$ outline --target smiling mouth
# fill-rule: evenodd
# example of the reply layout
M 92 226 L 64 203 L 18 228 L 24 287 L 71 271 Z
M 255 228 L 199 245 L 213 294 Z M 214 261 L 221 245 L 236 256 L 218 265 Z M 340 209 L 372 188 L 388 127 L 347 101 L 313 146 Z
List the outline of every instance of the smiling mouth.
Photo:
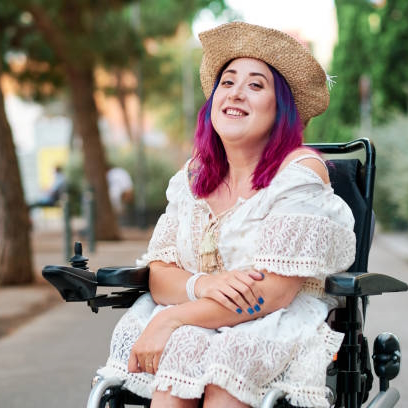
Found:
M 249 115 L 245 112 L 241 110 L 232 108 L 227 108 L 222 111 L 226 114 L 226 115 L 236 117 L 241 117 Z

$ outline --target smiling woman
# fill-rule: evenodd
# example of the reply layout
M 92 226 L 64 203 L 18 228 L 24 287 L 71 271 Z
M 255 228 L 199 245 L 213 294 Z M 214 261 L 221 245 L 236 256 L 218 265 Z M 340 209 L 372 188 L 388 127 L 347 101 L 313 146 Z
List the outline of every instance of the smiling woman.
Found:
M 199 112 L 192 159 L 171 179 L 167 192 L 169 204 L 157 224 L 143 261 L 150 266 L 150 293 L 139 298 L 117 325 L 113 334 L 109 360 L 99 373 L 105 377 L 116 376 L 124 380 L 124 387 L 141 396 L 151 398 L 153 408 L 166 406 L 196 408 L 203 396 L 205 408 L 225 407 L 238 408 L 259 407 L 266 392 L 272 388 L 282 389 L 293 406 L 312 407 L 329 407 L 325 382 L 326 367 L 340 346 L 343 334 L 332 331 L 325 322 L 328 311 L 337 301 L 323 294 L 326 275 L 345 269 L 354 262 L 355 244 L 352 213 L 344 201 L 333 193 L 324 161 L 313 151 L 302 146 L 302 133 L 310 118 L 323 112 L 327 107 L 329 98 L 324 71 L 307 50 L 294 39 L 277 30 L 236 22 L 202 33 L 203 57 L 200 74 L 207 101 Z

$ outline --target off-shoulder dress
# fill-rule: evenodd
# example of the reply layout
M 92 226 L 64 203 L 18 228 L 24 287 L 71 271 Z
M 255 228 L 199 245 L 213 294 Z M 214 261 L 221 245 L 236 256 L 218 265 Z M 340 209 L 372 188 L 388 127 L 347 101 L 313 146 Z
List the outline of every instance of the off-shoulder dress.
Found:
M 125 314 L 114 329 L 108 361 L 98 372 L 105 376 L 119 376 L 125 380 L 125 387 L 140 396 L 151 397 L 153 390 L 171 390 L 171 394 L 184 398 L 199 398 L 208 384 L 217 384 L 243 402 L 254 407 L 260 406 L 263 397 L 270 388 L 279 388 L 287 393 L 287 399 L 295 406 L 329 407 L 325 383 L 327 366 L 340 346 L 344 334 L 331 330 L 325 321 L 329 310 L 337 305 L 337 300 L 324 294 L 324 280 L 327 275 L 347 269 L 354 262 L 355 252 L 354 218 L 349 207 L 314 171 L 302 164 L 302 160 L 311 156 L 301 156 L 291 162 L 273 178 L 270 184 L 248 199 L 239 198 L 232 208 L 217 217 L 204 199 L 197 199 L 191 192 L 188 176 L 189 162 L 171 179 L 167 191 L 168 206 L 158 222 L 142 262 L 147 263 L 157 260 L 176 264 L 192 274 L 200 272 L 200 244 L 209 222 L 213 223 L 217 240 L 219 268 L 226 271 L 252 268 L 282 275 L 308 277 L 299 293 L 288 307 L 233 327 L 221 327 L 216 330 L 193 326 L 183 326 L 174 331 L 165 348 L 156 374 L 128 373 L 127 368 L 130 349 L 151 318 L 166 307 L 154 302 L 149 294 L 142 295 Z

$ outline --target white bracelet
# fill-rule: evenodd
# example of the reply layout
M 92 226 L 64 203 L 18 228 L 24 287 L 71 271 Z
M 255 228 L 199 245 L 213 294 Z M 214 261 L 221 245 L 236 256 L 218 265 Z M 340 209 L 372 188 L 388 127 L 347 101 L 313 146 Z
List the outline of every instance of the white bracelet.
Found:
M 201 272 L 199 273 L 194 274 L 187 280 L 186 285 L 186 290 L 188 298 L 192 301 L 195 301 L 199 299 L 195 296 L 195 286 L 196 282 L 200 277 L 204 275 L 209 275 L 206 273 Z

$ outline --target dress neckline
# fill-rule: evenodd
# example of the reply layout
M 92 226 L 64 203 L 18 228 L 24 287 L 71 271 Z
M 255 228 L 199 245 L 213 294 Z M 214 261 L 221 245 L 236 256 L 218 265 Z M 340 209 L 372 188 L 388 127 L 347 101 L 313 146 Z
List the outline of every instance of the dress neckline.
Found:
M 188 176 L 188 171 L 192 158 L 190 158 L 186 163 L 183 170 L 184 176 L 184 181 L 187 190 L 192 200 L 204 207 L 208 209 L 209 213 L 214 217 L 219 219 L 230 213 L 235 211 L 238 207 L 245 203 L 249 202 L 256 197 L 263 193 L 272 186 L 277 179 L 281 178 L 282 174 L 284 174 L 287 169 L 294 167 L 306 172 L 316 179 L 316 181 L 320 182 L 324 188 L 330 187 L 331 183 L 325 183 L 321 178 L 314 170 L 307 166 L 305 166 L 300 163 L 295 159 L 291 160 L 287 165 L 274 176 L 269 185 L 259 190 L 253 195 L 246 199 L 240 196 L 238 197 L 236 201 L 232 206 L 218 214 L 215 214 L 211 207 L 205 198 L 199 198 L 194 195 L 191 188 Z

